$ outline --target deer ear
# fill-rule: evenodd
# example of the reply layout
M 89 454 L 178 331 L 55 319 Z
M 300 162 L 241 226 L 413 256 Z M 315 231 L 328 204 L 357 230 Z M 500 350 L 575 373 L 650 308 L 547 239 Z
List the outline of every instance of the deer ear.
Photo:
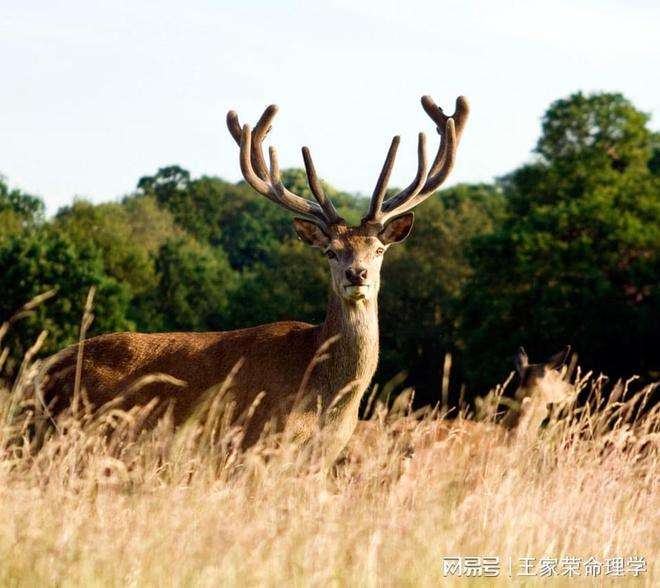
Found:
M 560 352 L 552 356 L 545 364 L 546 369 L 550 369 L 559 370 L 564 364 L 568 358 L 571 350 L 570 344 Z
M 522 378 L 525 370 L 528 367 L 529 363 L 528 357 L 523 347 L 520 347 L 516 353 L 514 361 L 516 369 L 520 377 Z
M 316 247 L 323 248 L 329 244 L 330 240 L 329 236 L 325 232 L 319 225 L 312 221 L 296 218 L 293 221 L 294 228 L 299 238 L 308 245 Z
M 388 222 L 378 236 L 382 243 L 388 245 L 394 243 L 398 243 L 406 239 L 410 233 L 413 225 L 414 215 L 412 212 L 408 212 L 392 219 Z

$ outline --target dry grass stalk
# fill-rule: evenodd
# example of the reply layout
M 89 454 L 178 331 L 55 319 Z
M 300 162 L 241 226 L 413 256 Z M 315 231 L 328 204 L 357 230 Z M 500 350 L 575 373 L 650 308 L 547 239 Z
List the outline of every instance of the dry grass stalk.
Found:
M 643 555 L 650 568 L 640 583 L 653 586 L 660 547 L 657 530 L 660 523 L 659 485 L 660 408 L 648 408 L 654 386 L 632 395 L 628 383 L 617 384 L 608 398 L 603 381 L 577 375 L 578 391 L 591 394 L 587 404 L 569 403 L 533 436 L 497 436 L 491 419 L 481 423 L 459 419 L 450 425 L 430 413 L 420 420 L 391 419 L 381 404 L 373 411 L 376 424 L 365 438 L 358 433 L 351 445 L 360 449 L 359 459 L 347 458 L 324 476 L 318 435 L 305 451 L 285 436 L 267 436 L 245 452 L 240 449 L 240 428 L 223 416 L 231 407 L 221 406 L 226 393 L 210 395 L 208 410 L 189 426 L 174 431 L 165 412 L 157 426 L 146 433 L 139 424 L 152 417 L 153 405 L 125 413 L 107 405 L 97 418 L 83 414 L 65 416 L 37 453 L 26 451 L 33 412 L 9 409 L 29 402 L 20 389 L 0 391 L 0 449 L 0 585 L 181 585 L 256 584 L 435 585 L 448 583 L 442 572 L 443 555 L 499 555 L 504 562 L 509 557 L 605 557 Z

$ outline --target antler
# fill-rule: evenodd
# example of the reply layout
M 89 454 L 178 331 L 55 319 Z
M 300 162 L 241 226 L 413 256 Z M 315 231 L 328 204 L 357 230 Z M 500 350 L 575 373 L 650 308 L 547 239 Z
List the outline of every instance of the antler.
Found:
M 383 224 L 392 217 L 412 209 L 431 195 L 447 179 L 455 161 L 456 151 L 469 114 L 469 106 L 466 98 L 462 96 L 457 97 L 455 113 L 450 117 L 444 114 L 442 109 L 436 105 L 430 96 L 423 96 L 421 100 L 424 110 L 436 124 L 440 139 L 438 152 L 427 174 L 426 141 L 424 133 L 419 133 L 418 144 L 418 169 L 414 180 L 409 186 L 384 202 L 383 201 L 399 142 L 399 137 L 394 137 L 371 200 L 370 208 L 366 216 L 362 219 L 362 223 L 376 223 Z
M 240 165 L 243 176 L 251 187 L 277 204 L 299 215 L 316 222 L 327 228 L 332 225 L 343 221 L 330 200 L 326 196 L 316 173 L 309 150 L 306 146 L 302 150 L 309 186 L 318 204 L 288 190 L 283 184 L 281 180 L 276 149 L 272 145 L 269 149 L 270 167 L 266 165 L 262 150 L 262 142 L 270 130 L 272 121 L 278 109 L 276 105 L 270 105 L 264 110 L 253 131 L 248 124 L 241 127 L 236 111 L 229 111 L 227 115 L 227 127 L 240 148 Z

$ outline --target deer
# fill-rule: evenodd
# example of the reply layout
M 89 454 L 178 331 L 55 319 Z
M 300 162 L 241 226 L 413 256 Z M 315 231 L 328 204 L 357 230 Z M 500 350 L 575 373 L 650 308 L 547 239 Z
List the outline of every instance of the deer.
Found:
M 484 421 L 464 419 L 434 419 L 420 421 L 412 417 L 403 417 L 386 424 L 374 419 L 359 421 L 354 435 L 346 449 L 349 460 L 358 460 L 368 447 L 375 447 L 379 436 L 387 434 L 396 439 L 404 453 L 410 456 L 417 450 L 431 448 L 435 443 L 443 442 L 478 445 L 508 443 L 518 440 L 528 442 L 539 436 L 544 425 L 555 411 L 574 399 L 575 393 L 574 387 L 564 378 L 563 368 L 566 364 L 572 348 L 568 346 L 544 362 L 531 363 L 524 348 L 520 346 L 514 357 L 515 370 L 518 378 L 518 383 L 514 396 L 498 421 Z
M 574 395 L 574 388 L 564 377 L 562 371 L 571 353 L 570 345 L 559 352 L 550 357 L 547 361 L 539 363 L 530 363 L 528 356 L 524 348 L 520 347 L 516 353 L 514 363 L 519 380 L 519 384 L 514 395 L 514 400 L 502 419 L 501 423 L 507 430 L 516 430 L 520 435 L 524 432 L 537 432 L 546 420 L 552 415 L 553 411 L 572 399 Z
M 382 259 L 389 246 L 403 242 L 412 231 L 415 207 L 425 201 L 445 182 L 455 163 L 457 148 L 469 114 L 468 99 L 458 96 L 455 111 L 450 117 L 428 95 L 421 98 L 423 109 L 436 126 L 440 142 L 433 162 L 428 166 L 425 133 L 418 133 L 416 175 L 410 185 L 386 198 L 388 185 L 401 137 L 393 137 L 365 215 L 358 226 L 348 226 L 324 191 L 307 146 L 301 150 L 309 188 L 315 200 L 296 194 L 282 184 L 276 148 L 270 145 L 267 165 L 262 145 L 278 109 L 274 104 L 267 107 L 253 129 L 247 124 L 241 125 L 236 111 L 227 113 L 227 127 L 239 150 L 239 164 L 244 180 L 257 194 L 294 214 L 293 227 L 302 243 L 318 249 L 328 264 L 331 280 L 325 319 L 320 325 L 288 321 L 223 332 L 136 333 L 132 332 L 105 334 L 85 340 L 65 350 L 49 367 L 42 379 L 40 398 L 51 414 L 56 415 L 72 405 L 77 387 L 83 391 L 86 404 L 94 409 L 114 401 L 124 411 L 156 401 L 167 408 L 175 426 L 179 426 L 193 415 L 207 393 L 229 380 L 235 414 L 251 414 L 244 428 L 243 447 L 253 445 L 268 427 L 273 431 L 292 430 L 295 438 L 304 442 L 320 427 L 325 433 L 325 452 L 332 462 L 351 436 L 357 423 L 359 404 L 377 368 L 379 353 L 378 297 Z M 165 376 L 137 388 L 135 384 L 154 373 Z

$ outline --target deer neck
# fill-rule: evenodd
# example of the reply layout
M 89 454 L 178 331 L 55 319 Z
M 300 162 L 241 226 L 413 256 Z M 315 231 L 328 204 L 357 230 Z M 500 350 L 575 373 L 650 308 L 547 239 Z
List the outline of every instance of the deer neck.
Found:
M 335 292 L 331 290 L 325 321 L 319 329 L 318 346 L 331 339 L 335 339 L 328 351 L 329 357 L 318 366 L 318 375 L 322 380 L 324 389 L 331 398 L 341 391 L 347 392 L 346 387 L 352 388 L 350 396 L 358 395 L 358 400 L 369 384 L 377 367 L 379 347 L 378 308 L 376 299 L 351 302 L 341 299 Z

